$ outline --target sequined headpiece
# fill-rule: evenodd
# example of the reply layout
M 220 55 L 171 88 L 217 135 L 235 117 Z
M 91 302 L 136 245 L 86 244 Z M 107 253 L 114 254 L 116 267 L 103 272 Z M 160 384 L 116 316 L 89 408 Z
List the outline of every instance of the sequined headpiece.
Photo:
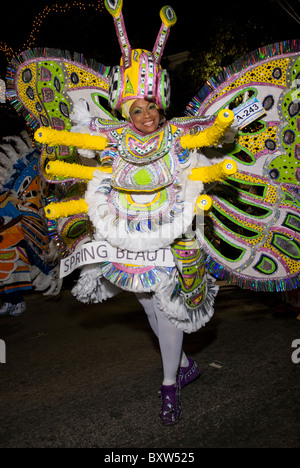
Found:
M 113 17 L 122 53 L 121 64 L 112 68 L 109 97 L 109 102 L 112 109 L 120 109 L 123 103 L 130 100 L 141 99 L 148 99 L 155 102 L 162 109 L 167 109 L 170 104 L 170 80 L 167 70 L 162 69 L 160 64 L 166 42 L 168 38 L 171 26 L 175 24 L 177 20 L 174 10 L 169 6 L 163 7 L 160 12 L 162 23 L 154 48 L 152 52 L 140 49 L 132 49 L 129 42 L 126 31 L 122 12 L 123 0 L 105 0 L 105 4 L 107 9 Z

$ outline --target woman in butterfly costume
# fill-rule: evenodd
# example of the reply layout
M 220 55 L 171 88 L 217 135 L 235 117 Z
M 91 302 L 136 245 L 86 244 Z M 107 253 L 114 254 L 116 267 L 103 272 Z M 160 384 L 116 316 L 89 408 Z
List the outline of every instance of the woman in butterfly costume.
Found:
M 207 267 L 217 276 L 222 276 L 245 287 L 262 288 L 295 287 L 299 277 L 299 263 L 282 262 L 278 250 L 272 258 L 267 240 L 274 226 L 277 234 L 276 244 L 291 248 L 296 256 L 295 227 L 300 214 L 294 199 L 288 190 L 260 178 L 235 172 L 240 160 L 232 150 L 230 161 L 225 155 L 235 145 L 230 128 L 234 119 L 232 102 L 215 98 L 216 106 L 211 114 L 204 112 L 189 117 L 172 119 L 153 129 L 159 110 L 168 107 L 170 96 L 168 73 L 159 66 L 170 28 L 177 20 L 171 7 L 161 9 L 162 26 L 152 53 L 144 50 L 132 50 L 126 34 L 122 12 L 122 1 L 107 1 L 105 6 L 113 16 L 122 52 L 121 65 L 109 71 L 104 67 L 94 66 L 46 50 L 43 55 L 24 53 L 13 65 L 11 99 L 25 108 L 40 127 L 36 133 L 36 140 L 45 145 L 42 160 L 43 171 L 46 178 L 56 184 L 72 184 L 74 180 L 89 181 L 83 198 L 71 196 L 66 202 L 49 204 L 45 212 L 50 219 L 62 219 L 63 227 L 58 226 L 63 234 L 70 231 L 64 228 L 70 219 L 76 225 L 75 216 L 85 216 L 92 223 L 93 231 L 80 236 L 73 243 L 74 248 L 87 241 L 105 241 L 122 253 L 123 262 L 111 261 L 84 267 L 73 293 L 82 302 L 100 302 L 114 295 L 119 288 L 134 292 L 143 305 L 160 343 L 165 378 L 161 389 L 162 407 L 160 415 L 163 424 L 174 424 L 181 418 L 180 389 L 199 376 L 197 364 L 182 352 L 183 333 L 195 332 L 209 321 L 213 313 L 213 304 L 217 289 L 207 271 Z M 211 202 L 203 193 L 208 189 L 212 190 L 214 205 L 204 224 L 211 228 L 203 230 L 203 216 L 195 217 L 195 211 Z M 109 117 L 96 97 L 107 97 L 112 109 L 121 109 L 125 122 Z M 173 253 L 173 264 L 149 262 L 150 254 L 167 250 Z M 293 240 L 280 230 L 282 221 L 287 215 L 287 203 L 290 210 L 289 229 L 293 231 Z M 80 148 L 78 152 L 84 164 L 73 164 L 74 147 Z M 197 148 L 215 148 L 210 156 L 213 164 Z M 147 116 L 142 123 L 150 130 L 140 131 L 136 120 L 142 115 Z M 271 208 L 274 198 L 280 191 L 280 200 L 276 204 L 276 217 Z M 228 198 L 224 194 L 227 182 L 214 184 L 226 178 L 230 189 Z M 271 273 L 269 265 L 274 265 L 274 257 L 284 271 L 274 268 Z M 198 110 L 200 106 L 197 97 L 189 107 Z M 211 219 L 215 220 L 220 203 L 223 210 L 213 225 Z M 257 120 L 266 112 L 258 106 Z M 250 231 L 258 227 L 259 233 L 251 236 Z M 283 280 L 288 274 L 290 282 L 284 285 Z M 94 167 L 95 156 L 101 164 Z M 235 227 L 231 233 L 231 218 Z
M 169 106 L 170 88 L 167 72 L 160 67 L 161 56 L 170 28 L 176 21 L 175 13 L 169 6 L 161 10 L 162 26 L 153 52 L 131 49 L 125 30 L 121 8 L 123 2 L 105 2 L 114 18 L 123 54 L 121 65 L 111 71 L 109 102 L 113 109 L 121 109 L 125 122 L 105 121 L 99 117 L 93 118 L 81 101 L 74 108 L 72 119 L 78 123 L 69 134 L 55 133 L 47 128 L 39 129 L 36 134 L 37 141 L 57 142 L 59 137 L 64 145 L 74 144 L 91 151 L 92 137 L 83 145 L 82 141 L 75 144 L 75 138 L 88 131 L 81 123 L 88 122 L 90 134 L 101 135 L 103 148 L 102 159 L 108 156 L 113 160 L 112 173 L 92 170 L 93 174 L 85 195 L 89 217 L 95 228 L 94 239 L 99 241 L 104 239 L 121 251 L 129 251 L 137 264 L 109 262 L 103 265 L 84 268 L 73 292 L 78 299 L 85 302 L 101 301 L 111 294 L 112 285 L 135 293 L 146 311 L 151 326 L 159 341 L 163 361 L 164 377 L 161 389 L 162 407 L 160 414 L 163 424 L 174 424 L 181 418 L 180 389 L 200 375 L 196 363 L 182 352 L 183 334 L 194 332 L 207 323 L 213 314 L 213 304 L 217 289 L 212 278 L 205 273 L 204 260 L 195 237 L 188 233 L 195 216 L 195 206 L 204 186 L 195 173 L 193 176 L 190 169 L 199 167 L 198 154 L 190 155 L 188 149 L 206 145 L 217 144 L 233 123 L 233 113 L 225 111 L 215 119 L 190 119 L 185 122 L 175 119 L 160 126 L 159 109 L 165 109 Z M 144 257 L 143 251 L 156 252 L 161 249 L 169 249 L 171 244 L 177 266 L 140 265 L 138 260 Z M 234 165 L 229 162 L 217 168 L 211 167 L 217 178 L 234 171 Z M 139 128 L 133 123 L 138 112 L 142 114 L 142 124 Z M 188 132 L 197 125 L 199 134 L 193 138 Z M 58 168 L 49 163 L 46 170 L 57 172 Z M 57 209 L 57 205 L 48 206 L 48 215 Z M 95 149 L 100 149 L 97 141 Z

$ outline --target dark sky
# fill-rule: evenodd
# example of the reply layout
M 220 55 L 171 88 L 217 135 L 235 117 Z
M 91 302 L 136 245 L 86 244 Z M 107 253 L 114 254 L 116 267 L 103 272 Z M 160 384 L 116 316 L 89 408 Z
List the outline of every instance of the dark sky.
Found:
M 187 50 L 197 50 L 207 47 L 221 26 L 224 30 L 229 22 L 237 25 L 234 41 L 238 42 L 241 33 L 249 46 L 249 52 L 268 43 L 300 38 L 300 25 L 279 7 L 277 0 L 224 1 L 220 6 L 220 1 L 188 0 L 153 0 L 145 2 L 138 0 L 124 0 L 123 13 L 130 42 L 133 47 L 138 47 L 152 50 L 161 24 L 159 14 L 160 8 L 166 4 L 172 5 L 178 15 L 178 23 L 172 28 L 164 56 Z M 88 58 L 93 58 L 106 65 L 118 65 L 121 55 L 114 28 L 113 19 L 105 9 L 101 12 L 89 7 L 84 11 L 74 6 L 70 12 L 62 14 L 52 13 L 42 23 L 39 33 L 35 34 L 35 41 L 32 47 L 43 47 L 56 48 L 79 52 Z M 27 0 L 23 2 L 16 0 L 8 0 L 1 3 L 1 17 L 0 40 L 17 51 L 23 49 L 29 37 L 34 20 L 45 6 L 72 4 L 72 0 Z M 0 51 L 0 77 L 4 79 L 7 62 L 5 56 Z M 288 0 L 298 13 L 300 16 L 300 0 Z M 77 0 L 85 5 L 97 4 L 97 0 Z M 281 0 L 284 4 L 287 0 Z
M 220 6 L 220 2 L 197 0 L 166 0 L 177 12 L 178 24 L 172 29 L 166 50 L 166 55 L 189 49 L 197 43 L 199 47 L 213 36 L 220 21 L 224 23 L 229 20 L 233 20 L 240 24 L 247 23 L 249 18 L 258 25 L 260 32 L 257 36 L 257 47 L 265 44 L 259 43 L 262 30 L 268 33 L 274 42 L 300 37 L 298 24 L 287 15 L 278 5 L 275 0 L 252 0 L 244 2 L 228 1 Z M 100 13 L 90 8 L 84 11 L 74 7 L 70 13 L 48 15 L 36 37 L 35 46 L 62 48 L 82 52 L 86 55 L 97 56 L 111 61 L 108 65 L 115 63 L 116 58 L 120 55 L 116 42 L 113 23 L 112 19 L 106 10 Z M 0 41 L 5 42 L 15 50 L 21 48 L 28 38 L 31 30 L 34 19 L 41 10 L 47 5 L 72 3 L 72 0 L 28 0 L 24 3 L 17 0 L 9 0 L 1 3 L 1 13 L 3 21 L 0 33 Z M 130 40 L 134 46 L 152 49 L 155 40 L 160 26 L 159 10 L 166 2 L 162 0 L 153 0 L 146 2 L 139 0 L 124 0 L 123 12 Z M 255 43 L 255 32 L 245 28 L 249 38 L 249 48 Z M 300 0 L 289 0 L 290 4 L 294 5 L 300 16 Z M 81 3 L 89 4 L 98 2 L 91 0 L 81 0 Z M 3 27 L 4 23 L 10 27 Z

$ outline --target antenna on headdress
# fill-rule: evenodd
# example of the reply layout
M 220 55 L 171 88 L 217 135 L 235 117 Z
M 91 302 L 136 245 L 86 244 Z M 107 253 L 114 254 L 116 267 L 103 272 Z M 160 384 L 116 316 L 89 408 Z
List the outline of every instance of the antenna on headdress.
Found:
M 123 16 L 122 11 L 123 4 L 123 0 L 105 0 L 105 4 L 106 8 L 113 17 L 120 46 L 123 58 L 123 63 L 125 68 L 129 68 L 131 65 L 131 50 L 132 52 L 131 46 L 129 42 L 126 30 Z
M 160 30 L 153 50 L 153 54 L 158 65 L 160 64 L 165 46 L 170 32 L 170 28 L 177 23 L 177 17 L 175 12 L 172 7 L 168 6 L 164 6 L 160 12 L 160 16 L 162 21 L 162 25 Z

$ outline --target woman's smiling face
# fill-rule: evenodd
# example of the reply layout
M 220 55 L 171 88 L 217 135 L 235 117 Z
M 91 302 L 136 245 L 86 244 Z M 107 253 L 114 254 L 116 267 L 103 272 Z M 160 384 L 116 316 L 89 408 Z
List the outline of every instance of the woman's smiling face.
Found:
M 141 99 L 137 99 L 131 107 L 130 112 L 131 121 L 136 128 L 138 130 L 145 134 L 150 134 L 157 130 L 159 124 L 160 118 L 159 112 L 157 107 L 155 103 Z

